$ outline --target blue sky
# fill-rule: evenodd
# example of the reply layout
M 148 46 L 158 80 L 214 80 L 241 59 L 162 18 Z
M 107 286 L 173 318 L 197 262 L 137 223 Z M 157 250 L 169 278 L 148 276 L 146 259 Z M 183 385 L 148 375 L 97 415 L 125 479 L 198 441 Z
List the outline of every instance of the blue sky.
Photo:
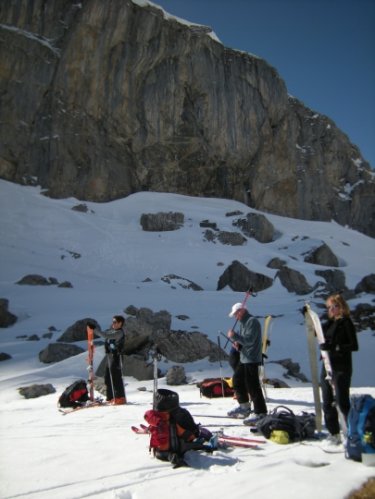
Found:
M 306 106 L 331 118 L 341 130 L 349 136 L 350 141 L 359 147 L 364 158 L 375 168 L 375 0 L 161 0 L 155 2 L 169 13 L 192 22 L 210 26 L 225 46 L 255 54 L 274 66 L 284 80 L 290 94 L 302 101 Z

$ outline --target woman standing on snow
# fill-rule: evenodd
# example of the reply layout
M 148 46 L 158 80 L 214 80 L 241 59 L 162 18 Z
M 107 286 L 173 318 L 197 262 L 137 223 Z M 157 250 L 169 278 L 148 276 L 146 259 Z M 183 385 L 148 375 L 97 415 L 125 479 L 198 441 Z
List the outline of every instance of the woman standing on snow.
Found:
M 321 383 L 323 403 L 323 410 L 326 427 L 330 434 L 327 440 L 330 445 L 339 445 L 341 442 L 340 429 L 337 406 L 347 422 L 350 405 L 350 390 L 352 371 L 352 352 L 358 350 L 358 343 L 355 328 L 350 316 L 350 310 L 348 305 L 341 294 L 335 294 L 328 297 L 326 301 L 326 305 L 328 313 L 328 320 L 322 327 L 325 339 L 324 343 L 320 345 L 320 349 L 328 352 L 331 364 L 332 372 L 332 381 L 327 380 L 327 375 L 323 363 L 321 374 Z M 332 389 L 331 381 L 333 384 L 334 390 Z

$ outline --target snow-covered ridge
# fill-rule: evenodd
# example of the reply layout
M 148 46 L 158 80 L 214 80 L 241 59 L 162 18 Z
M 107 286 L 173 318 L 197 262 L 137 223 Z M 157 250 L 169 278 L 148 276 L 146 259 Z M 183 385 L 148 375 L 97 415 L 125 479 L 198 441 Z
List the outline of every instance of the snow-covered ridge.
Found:
M 141 7 L 146 7 L 151 6 L 158 9 L 163 13 L 163 17 L 167 20 L 173 20 L 179 23 L 194 29 L 195 27 L 197 32 L 206 34 L 215 41 L 219 43 L 222 43 L 215 33 L 210 27 L 191 22 L 176 16 L 172 15 L 166 11 L 159 5 L 150 1 L 146 0 L 132 0 L 133 3 Z

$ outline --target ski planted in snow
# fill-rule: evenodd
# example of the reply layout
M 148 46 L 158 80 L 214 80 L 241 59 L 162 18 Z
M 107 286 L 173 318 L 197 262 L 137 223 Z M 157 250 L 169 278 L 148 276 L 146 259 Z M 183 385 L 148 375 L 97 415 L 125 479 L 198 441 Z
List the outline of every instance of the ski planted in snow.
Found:
M 88 364 L 88 373 L 89 395 L 90 402 L 94 402 L 94 370 L 93 366 L 94 354 L 95 345 L 94 347 L 94 331 L 91 327 L 87 327 L 88 352 L 87 362 Z
M 267 400 L 267 393 L 265 383 L 266 385 L 265 366 L 265 360 L 267 357 L 267 350 L 270 345 L 269 334 L 269 329 L 272 318 L 269 314 L 265 319 L 264 323 L 262 339 L 262 363 L 259 369 L 259 376 L 261 383 L 265 399 Z
M 317 431 L 321 433 L 322 427 L 322 408 L 320 395 L 318 365 L 317 355 L 315 326 L 311 314 L 311 308 L 307 303 L 304 309 L 304 313 L 307 336 L 308 350 L 313 391 L 314 406 L 315 410 L 316 426 Z
M 305 306 L 305 317 L 306 323 L 309 322 L 309 326 L 313 331 L 313 337 L 315 336 L 317 341 L 319 345 L 325 343 L 325 339 L 321 324 L 319 317 L 316 312 L 312 310 L 310 306 L 307 303 Z M 335 391 L 335 387 L 332 378 L 332 368 L 328 351 L 322 350 L 321 349 L 320 354 L 325 368 L 326 374 L 326 378 L 331 385 L 334 396 L 336 396 Z M 347 427 L 345 418 L 336 403 L 336 408 L 338 412 L 340 424 L 342 430 L 346 435 L 347 431 Z M 317 425 L 318 431 L 321 431 L 321 427 L 319 430 Z

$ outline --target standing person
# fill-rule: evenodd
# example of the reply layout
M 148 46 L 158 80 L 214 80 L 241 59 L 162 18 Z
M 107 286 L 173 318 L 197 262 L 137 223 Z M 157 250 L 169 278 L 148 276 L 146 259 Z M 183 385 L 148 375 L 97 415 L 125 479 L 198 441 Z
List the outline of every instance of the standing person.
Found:
M 326 427 L 330 434 L 327 440 L 327 446 L 336 446 L 341 444 L 340 429 L 336 404 L 347 422 L 350 405 L 350 390 L 352 371 L 352 352 L 358 350 L 358 344 L 355 327 L 350 317 L 350 310 L 348 305 L 341 294 L 335 294 L 328 297 L 326 301 L 326 305 L 328 313 L 328 320 L 322 327 L 325 339 L 325 342 L 320 345 L 320 349 L 328 351 L 332 370 L 332 377 L 333 389 L 329 380 L 326 379 L 327 374 L 323 363 L 320 378 L 322 393 L 324 418 Z
M 88 324 L 87 328 L 94 330 L 94 334 L 102 336 L 105 340 L 105 351 L 107 355 L 107 364 L 104 378 L 106 386 L 106 400 L 115 405 L 122 405 L 126 403 L 125 393 L 122 375 L 122 369 L 121 356 L 125 339 L 124 325 L 125 321 L 124 317 L 119 315 L 114 315 L 112 321 L 112 326 L 108 329 L 102 332 L 99 327 L 93 327 L 93 324 Z
M 232 329 L 228 331 L 227 336 L 233 341 L 240 345 L 240 358 L 239 363 L 233 375 L 233 385 L 239 406 L 228 412 L 228 416 L 244 419 L 244 424 L 254 424 L 267 413 L 267 409 L 260 383 L 259 376 L 259 367 L 262 361 L 262 339 L 260 322 L 254 317 L 250 315 L 245 306 L 240 303 L 235 303 L 232 308 L 229 317 L 235 317 L 240 323 L 240 332 L 236 333 Z M 254 407 L 254 415 L 250 416 L 250 399 L 253 403 Z

